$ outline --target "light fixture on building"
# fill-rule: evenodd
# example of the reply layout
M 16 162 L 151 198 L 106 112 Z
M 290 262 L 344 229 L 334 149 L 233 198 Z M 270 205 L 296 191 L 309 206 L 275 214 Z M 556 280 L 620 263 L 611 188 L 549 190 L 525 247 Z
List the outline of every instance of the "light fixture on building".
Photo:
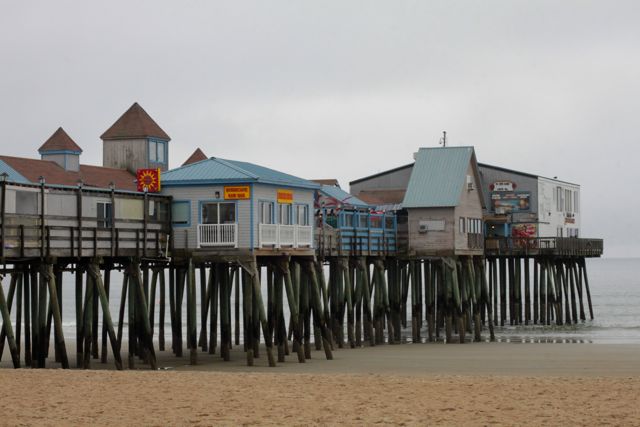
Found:
M 220 191 L 216 191 L 215 193 L 215 197 L 216 199 L 220 199 Z
M 4 172 L 0 173 L 0 182 L 6 182 L 8 180 L 8 176 L 9 176 L 7 172 Z

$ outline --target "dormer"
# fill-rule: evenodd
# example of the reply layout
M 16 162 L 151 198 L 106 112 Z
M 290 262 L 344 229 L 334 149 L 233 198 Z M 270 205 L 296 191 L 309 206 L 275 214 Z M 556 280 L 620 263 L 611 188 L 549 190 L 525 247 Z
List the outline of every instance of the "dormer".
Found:
M 79 172 L 80 163 L 79 158 L 82 150 L 60 126 L 54 133 L 38 150 L 42 160 L 53 161 L 59 165 L 67 171 Z
M 133 173 L 138 169 L 159 168 L 163 171 L 168 170 L 168 143 L 171 139 L 136 101 L 109 129 L 100 136 L 103 141 L 103 167 L 126 169 Z

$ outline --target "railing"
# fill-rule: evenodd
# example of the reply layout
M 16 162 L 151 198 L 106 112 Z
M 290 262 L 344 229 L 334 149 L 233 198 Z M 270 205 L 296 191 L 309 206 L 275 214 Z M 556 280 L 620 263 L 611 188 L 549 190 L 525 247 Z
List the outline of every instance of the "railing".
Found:
M 198 247 L 237 247 L 238 241 L 237 224 L 198 224 L 197 241 Z
M 274 224 L 259 224 L 259 247 L 291 247 L 295 248 L 302 247 L 312 247 L 313 243 L 313 226 Z
M 525 238 L 503 237 L 496 238 L 487 238 L 485 241 L 485 252 L 489 255 L 534 255 L 541 254 L 571 256 L 601 256 L 603 252 L 603 239 L 594 239 L 551 237 Z
M 278 225 L 279 231 L 279 246 L 287 246 L 296 247 L 296 225 Z
M 298 225 L 297 230 L 296 242 L 298 247 L 306 246 L 307 247 L 313 247 L 313 226 L 306 226 Z
M 397 235 L 395 230 L 372 229 L 340 228 L 327 227 L 326 225 L 321 228 L 317 228 L 315 237 L 316 241 L 316 247 L 319 253 L 324 256 L 341 255 L 392 255 L 397 253 Z
M 471 249 L 483 249 L 484 247 L 484 236 L 481 234 L 473 233 L 469 233 L 468 236 L 468 248 Z
M 259 244 L 261 247 L 268 246 L 278 246 L 279 241 L 278 236 L 278 224 L 259 224 Z

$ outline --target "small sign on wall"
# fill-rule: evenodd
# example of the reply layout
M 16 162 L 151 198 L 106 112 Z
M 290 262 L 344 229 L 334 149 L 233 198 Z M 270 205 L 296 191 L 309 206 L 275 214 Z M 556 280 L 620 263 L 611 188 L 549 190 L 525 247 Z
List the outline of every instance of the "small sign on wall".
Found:
M 246 200 L 250 198 L 250 186 L 224 186 L 224 200 Z
M 293 191 L 291 190 L 286 190 L 281 189 L 277 190 L 277 199 L 278 203 L 283 204 L 292 204 L 293 202 Z
M 517 186 L 514 182 L 510 181 L 497 181 L 492 184 L 489 187 L 491 191 L 500 192 L 510 192 L 514 191 L 517 187 Z
M 138 169 L 136 174 L 137 184 L 137 191 L 141 192 L 145 191 L 152 193 L 159 192 L 161 189 L 161 172 L 160 167 L 156 169 Z

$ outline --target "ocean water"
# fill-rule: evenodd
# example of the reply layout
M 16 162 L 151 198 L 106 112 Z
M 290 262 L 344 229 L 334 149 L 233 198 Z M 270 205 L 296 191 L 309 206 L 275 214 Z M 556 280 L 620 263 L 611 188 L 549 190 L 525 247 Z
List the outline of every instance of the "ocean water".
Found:
M 640 344 L 640 258 L 587 259 L 587 264 L 594 314 L 594 319 L 572 325 L 559 326 L 514 326 L 496 327 L 496 337 L 499 342 L 536 342 L 559 343 L 573 342 L 588 343 L 633 343 Z M 66 340 L 73 341 L 76 333 L 75 319 L 74 278 L 73 274 L 65 274 L 63 297 L 63 327 Z M 110 298 L 110 308 L 114 322 L 117 322 L 121 293 L 122 274 L 113 271 Z M 168 341 L 171 333 L 168 309 L 169 303 L 167 290 L 167 310 L 165 314 L 165 336 Z M 200 286 L 196 284 L 198 304 L 198 332 L 200 328 Z M 403 340 L 411 340 L 411 325 L 403 333 Z M 8 277 L 2 281 L 6 297 L 9 287 L 9 281 Z M 127 330 L 127 317 L 125 309 L 125 321 L 124 335 L 126 340 Z M 183 325 L 186 326 L 186 309 L 183 307 Z M 585 296 L 585 311 L 588 318 L 588 309 Z M 158 306 L 156 306 L 156 323 L 158 318 Z M 15 319 L 15 306 L 11 314 Z M 156 304 L 159 300 L 159 293 L 156 297 Z M 232 294 L 232 308 L 235 299 Z M 158 330 L 156 325 L 156 341 Z M 424 330 L 422 336 L 427 336 Z M 489 335 L 484 333 L 485 339 Z
M 610 343 L 640 343 L 640 258 L 600 258 L 602 259 L 587 259 L 587 267 L 594 314 L 594 320 L 589 320 L 572 325 L 556 326 L 508 326 L 496 328 L 496 335 L 499 341 L 518 342 L 559 342 Z M 587 303 L 585 298 L 584 306 L 587 318 L 589 318 Z

